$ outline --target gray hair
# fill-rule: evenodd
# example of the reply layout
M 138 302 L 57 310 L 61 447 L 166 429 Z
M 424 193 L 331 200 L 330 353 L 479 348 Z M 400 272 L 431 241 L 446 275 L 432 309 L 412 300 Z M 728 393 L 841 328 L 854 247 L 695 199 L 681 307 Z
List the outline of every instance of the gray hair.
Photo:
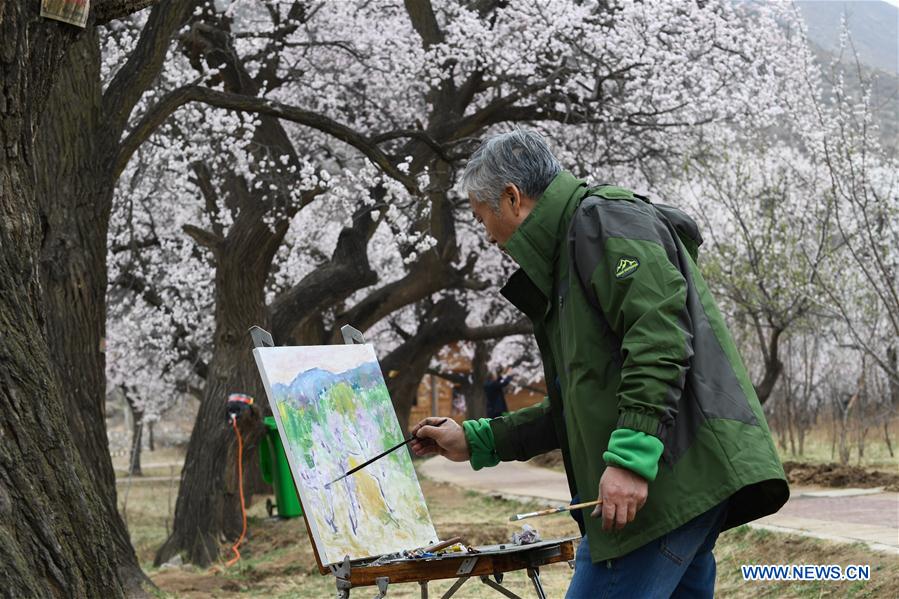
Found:
M 495 211 L 499 209 L 499 200 L 504 187 L 510 183 L 516 185 L 522 193 L 531 198 L 537 200 L 561 170 L 561 166 L 550 150 L 542 136 L 536 132 L 518 129 L 510 132 L 496 135 L 485 140 L 471 156 L 461 177 L 461 186 L 463 194 L 469 194 L 477 201 L 486 203 Z

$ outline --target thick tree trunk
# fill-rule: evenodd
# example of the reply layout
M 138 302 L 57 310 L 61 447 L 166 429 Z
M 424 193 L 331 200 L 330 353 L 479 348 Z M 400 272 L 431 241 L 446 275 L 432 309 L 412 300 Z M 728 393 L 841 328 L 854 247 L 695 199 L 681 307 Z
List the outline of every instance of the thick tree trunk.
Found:
M 274 232 L 270 231 L 258 212 L 262 207 L 257 202 L 255 212 L 250 205 L 243 209 L 227 235 L 214 249 L 217 261 L 214 348 L 200 408 L 190 439 L 177 500 L 172 534 L 156 555 L 156 564 L 162 564 L 180 552 L 189 563 L 206 567 L 219 557 L 221 538 L 234 539 L 240 534 L 241 517 L 236 473 L 236 437 L 226 418 L 226 400 L 231 393 L 249 393 L 263 406 L 268 403 L 253 357 L 248 329 L 253 325 L 267 326 L 264 284 L 275 252 L 286 230 L 286 222 Z M 253 488 L 256 459 L 256 444 L 264 432 L 257 409 L 239 423 L 244 439 L 244 471 L 245 493 Z
M 138 563 L 125 525 L 117 509 L 115 475 L 109 452 L 105 420 L 105 336 L 107 267 L 107 231 L 113 192 L 113 180 L 108 171 L 99 134 L 102 128 L 99 40 L 95 30 L 90 29 L 69 49 L 47 103 L 36 141 L 36 190 L 41 212 L 43 238 L 40 267 L 46 312 L 45 329 L 73 436 L 91 482 L 100 494 L 115 545 L 118 568 L 130 594 L 140 594 L 142 585 L 149 583 Z
M 39 119 L 62 56 L 80 29 L 39 18 L 37 2 L 0 2 L 0 290 L 0 500 L 0 576 L 5 594 L 16 597 L 123 597 L 123 587 L 116 571 L 116 550 L 110 534 L 104 503 L 95 491 L 74 444 L 67 422 L 69 415 L 55 377 L 48 341 L 44 334 L 45 314 L 39 269 L 42 226 L 34 185 L 35 156 L 32 144 Z
M 233 431 L 225 419 L 226 396 L 234 392 L 248 393 L 256 398 L 259 409 L 240 426 L 244 433 L 244 490 L 247 497 L 262 486 L 256 455 L 256 442 L 265 431 L 257 417 L 268 412 L 268 404 L 252 354 L 248 328 L 254 324 L 268 328 L 269 312 L 265 303 L 265 283 L 276 251 L 286 232 L 290 218 L 301 206 L 292 206 L 271 231 L 263 220 L 269 202 L 262 193 L 249 188 L 239 174 L 232 172 L 223 175 L 228 181 L 227 198 L 214 197 L 214 185 L 207 185 L 208 202 L 222 201 L 230 208 L 239 205 L 234 223 L 228 230 L 196 235 L 195 239 L 211 248 L 216 258 L 215 321 L 213 351 L 200 408 L 189 443 L 171 536 L 157 553 L 156 563 L 161 564 L 177 553 L 182 553 L 187 561 L 205 567 L 219 556 L 221 537 L 236 539 L 242 526 L 235 468 L 235 441 Z M 206 59 L 209 66 L 223 69 L 226 90 L 253 96 L 259 92 L 258 85 L 245 70 L 226 32 L 205 24 L 195 24 L 184 46 L 195 60 Z M 288 156 L 294 166 L 298 166 L 296 153 L 279 120 L 264 115 L 255 133 L 260 160 L 267 150 L 278 156 Z M 198 166 L 197 177 L 210 177 L 204 166 Z M 278 330 L 279 335 L 293 332 Z
M 247 281 L 248 269 L 241 273 L 220 265 L 216 280 L 217 296 L 215 350 L 210 365 L 201 406 L 191 435 L 179 491 L 172 534 L 157 554 L 156 563 L 161 564 L 182 551 L 187 562 L 206 567 L 218 558 L 222 536 L 231 538 L 239 534 L 240 516 L 236 482 L 233 472 L 236 447 L 235 435 L 226 418 L 226 400 L 230 393 L 246 393 L 263 402 L 265 398 L 251 353 L 251 345 L 247 330 L 254 324 L 264 324 L 264 303 L 259 283 Z M 259 418 L 245 418 L 239 423 L 245 437 L 245 448 L 253 446 L 261 433 Z M 251 465 L 253 456 L 248 451 L 244 456 L 244 462 Z

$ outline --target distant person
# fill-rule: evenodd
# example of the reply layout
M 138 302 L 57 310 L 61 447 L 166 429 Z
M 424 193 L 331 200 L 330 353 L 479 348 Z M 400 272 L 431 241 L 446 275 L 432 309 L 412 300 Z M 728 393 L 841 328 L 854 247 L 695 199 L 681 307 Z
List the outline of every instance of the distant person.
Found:
M 504 388 L 510 384 L 511 380 L 511 376 L 505 376 L 497 369 L 484 385 L 484 389 L 486 397 L 486 413 L 488 418 L 492 418 L 499 417 L 508 412 L 508 407 L 505 399 Z
M 573 500 L 602 502 L 596 509 L 576 512 L 583 536 L 567 598 L 668 597 L 712 598 L 717 570 L 712 552 L 719 532 L 778 511 L 790 496 L 787 481 L 759 402 L 746 369 L 696 262 L 701 241 L 695 222 L 678 210 L 656 205 L 626 189 L 608 185 L 591 186 L 560 167 L 541 135 L 515 130 L 487 139 L 472 155 L 460 181 L 476 218 L 490 239 L 520 266 L 501 292 L 531 320 L 542 359 L 549 394 L 542 403 L 501 416 L 435 426 L 437 419 L 426 418 L 415 427 L 411 449 L 418 455 L 439 453 L 454 461 L 469 460 L 475 470 L 507 460 L 524 460 L 560 447 Z M 605 139 L 595 141 L 598 148 L 615 140 Z

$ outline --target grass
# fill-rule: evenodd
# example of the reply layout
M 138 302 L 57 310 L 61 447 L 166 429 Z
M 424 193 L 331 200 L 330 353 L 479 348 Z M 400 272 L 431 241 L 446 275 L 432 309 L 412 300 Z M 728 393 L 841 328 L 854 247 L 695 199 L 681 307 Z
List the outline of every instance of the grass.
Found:
M 869 430 L 865 438 L 864 456 L 860 458 L 856 438 L 855 423 L 850 423 L 849 440 L 851 447 L 849 464 L 868 468 L 896 470 L 899 466 L 899 418 L 893 418 L 889 427 L 894 456 L 890 455 L 889 448 L 884 438 L 882 424 Z M 807 433 L 803 453 L 794 455 L 790 450 L 788 439 L 786 450 L 780 446 L 780 437 L 776 431 L 772 431 L 782 461 L 797 460 L 814 463 L 839 462 L 838 448 L 836 453 L 832 453 L 833 435 L 830 422 L 822 422 Z
M 889 425 L 890 437 L 894 454 L 890 456 L 889 447 L 884 439 L 882 425 L 876 428 L 872 427 L 867 433 L 864 452 L 864 456 L 860 458 L 854 428 L 850 433 L 849 440 L 851 445 L 849 465 L 868 469 L 895 472 L 899 469 L 899 418 L 894 418 Z M 784 461 L 797 461 L 815 464 L 825 464 L 839 461 L 839 455 L 832 455 L 832 440 L 833 434 L 830 423 L 822 422 L 806 434 L 803 454 L 793 454 L 790 450 L 788 441 L 786 449 L 780 446 L 780 438 L 776 431 L 772 431 L 774 435 L 780 459 Z M 533 464 L 561 472 L 565 472 L 559 450 L 534 458 Z
M 899 577 L 894 576 L 899 569 L 899 557 L 872 551 L 862 544 L 850 544 L 834 543 L 805 537 L 775 533 L 743 526 L 721 534 L 715 553 L 718 564 L 716 596 L 750 598 L 856 597 L 861 598 L 899 597 Z M 870 565 L 870 581 L 804 581 L 760 582 L 743 580 L 740 566 L 749 564 L 766 565 L 782 564 L 855 565 Z
M 241 551 L 242 559 L 230 569 L 218 572 L 202 571 L 192 567 L 158 569 L 151 567 L 153 552 L 164 539 L 165 531 L 158 526 L 162 514 L 159 505 L 136 509 L 130 517 L 135 524 L 141 523 L 132 533 L 139 559 L 160 590 L 162 597 L 275 597 L 309 599 L 334 595 L 334 578 L 318 573 L 302 518 L 284 521 L 267 519 L 262 500 L 255 503 L 250 510 L 250 537 Z M 422 484 L 435 525 L 441 538 L 461 535 L 470 545 L 506 541 L 521 527 L 508 522 L 510 514 L 542 506 L 495 499 L 448 485 L 423 480 Z M 566 563 L 542 568 L 541 577 L 549 597 L 562 596 L 572 573 Z M 558 517 L 540 527 L 541 534 L 548 539 L 577 535 L 577 528 L 568 517 Z M 523 571 L 505 575 L 504 586 L 527 597 L 533 587 Z M 469 581 L 457 597 L 492 598 L 499 595 L 477 581 Z M 389 597 L 420 597 L 418 585 L 404 584 L 390 587 Z M 132 490 L 134 504 L 153 500 L 152 484 Z M 433 581 L 428 588 L 433 596 L 441 596 L 452 585 L 451 581 Z
M 168 500 L 170 491 L 173 510 L 177 486 L 164 482 L 134 484 L 130 489 L 127 516 L 133 542 L 141 563 L 159 588 L 153 595 L 162 598 L 239 597 L 266 597 L 300 599 L 315 599 L 334 595 L 333 577 L 319 575 L 302 519 L 282 521 L 267 518 L 262 497 L 250 507 L 249 536 L 241 550 L 242 558 L 233 568 L 203 570 L 190 566 L 157 569 L 152 567 L 154 553 L 164 540 L 172 518 Z M 899 578 L 891 574 L 899 571 L 899 557 L 874 552 L 861 545 L 840 544 L 742 527 L 721 534 L 716 550 L 718 562 L 717 597 L 753 598 L 778 597 L 899 597 Z M 509 515 L 544 507 L 495 498 L 449 485 L 422 479 L 422 485 L 439 537 L 461 536 L 471 545 L 506 541 L 521 526 L 508 522 Z M 870 564 L 872 580 L 865 582 L 747 582 L 742 579 L 740 564 L 791 564 Z M 548 597 L 563 597 L 573 572 L 565 563 L 541 568 L 542 578 Z M 578 534 L 573 521 L 564 514 L 531 521 L 545 538 L 558 538 Z M 523 597 L 533 597 L 533 589 L 524 572 L 506 574 L 504 584 Z M 478 581 L 470 581 L 455 595 L 461 598 L 494 598 L 500 596 Z M 420 597 L 416 584 L 391 585 L 388 598 Z M 441 596 L 453 581 L 436 582 L 430 584 L 431 596 Z M 375 593 L 371 588 L 354 593 L 364 597 Z M 231 556 L 227 548 L 223 549 L 224 560 Z

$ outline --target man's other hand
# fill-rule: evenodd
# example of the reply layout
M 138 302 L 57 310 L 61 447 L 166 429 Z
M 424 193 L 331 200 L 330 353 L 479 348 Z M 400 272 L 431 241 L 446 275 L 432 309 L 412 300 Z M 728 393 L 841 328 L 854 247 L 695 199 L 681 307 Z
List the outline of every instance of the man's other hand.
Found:
M 614 528 L 620 530 L 628 523 L 633 521 L 638 510 L 642 508 L 648 498 L 648 483 L 645 479 L 629 470 L 612 466 L 608 466 L 602 476 L 599 485 L 599 496 L 602 500 L 602 504 L 597 506 L 590 515 L 596 517 L 603 516 L 603 530 L 607 531 Z
M 470 453 L 463 429 L 457 422 L 450 418 L 446 418 L 444 423 L 439 426 L 434 426 L 445 419 L 437 417 L 429 417 L 420 421 L 411 432 L 417 438 L 410 443 L 410 447 L 415 455 L 420 456 L 439 454 L 453 461 L 462 462 L 470 459 Z

